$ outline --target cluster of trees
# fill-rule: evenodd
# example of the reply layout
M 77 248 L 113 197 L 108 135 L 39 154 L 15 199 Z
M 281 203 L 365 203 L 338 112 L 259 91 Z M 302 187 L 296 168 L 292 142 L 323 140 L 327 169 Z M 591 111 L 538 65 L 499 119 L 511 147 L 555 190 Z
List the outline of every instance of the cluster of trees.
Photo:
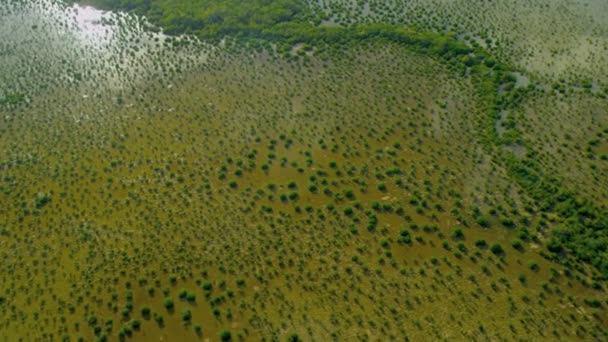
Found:
M 6 96 L 2 97 L 0 97 L 0 106 L 9 106 L 13 105 L 14 106 L 19 104 L 25 101 L 25 95 L 21 94 L 7 94 Z
M 528 153 L 523 159 L 510 154 L 505 154 L 504 162 L 510 177 L 517 182 L 536 203 L 537 207 L 544 213 L 556 213 L 560 218 L 560 223 L 552 229 L 550 238 L 546 242 L 549 258 L 568 264 L 572 261 L 582 262 L 593 265 L 599 272 L 602 279 L 608 279 L 608 213 L 603 209 L 586 200 L 582 200 L 573 192 L 565 188 L 558 179 L 543 172 L 543 168 L 537 161 L 537 155 L 530 146 L 526 146 L 514 122 L 502 137 L 498 136 L 495 129 L 495 123 L 501 111 L 516 108 L 526 96 L 534 90 L 534 86 L 519 88 L 514 87 L 515 80 L 509 67 L 503 64 L 487 63 L 491 59 L 487 59 L 472 68 L 478 75 L 489 74 L 482 72 L 486 67 L 494 70 L 492 77 L 477 78 L 477 87 L 488 115 L 486 124 L 489 132 L 489 144 L 499 145 L 520 144 L 526 147 Z
M 263 30 L 283 22 L 293 21 L 305 13 L 306 6 L 301 0 L 251 0 L 247 1 L 233 0 L 189 0 L 185 1 L 171 0 L 86 0 L 80 2 L 104 9 L 120 10 L 146 16 L 152 23 L 161 26 L 167 34 L 190 33 L 207 38 L 241 34 L 252 35 L 258 34 Z
M 480 97 L 486 106 L 489 144 L 521 143 L 520 136 L 515 128 L 505 137 L 498 139 L 494 127 L 499 110 L 515 107 L 530 89 L 515 88 L 515 81 L 509 68 L 489 57 L 478 47 L 473 48 L 449 34 L 421 31 L 402 26 L 387 24 L 367 24 L 350 27 L 333 26 L 329 27 L 313 24 L 316 20 L 302 0 L 252 0 L 243 2 L 239 0 L 85 0 L 84 3 L 107 9 L 122 10 L 146 16 L 151 22 L 161 26 L 167 34 L 190 33 L 209 39 L 220 39 L 227 35 L 244 38 L 273 40 L 283 44 L 308 43 L 315 45 L 340 46 L 348 45 L 352 42 L 369 39 L 390 41 L 410 46 L 415 50 L 443 58 L 451 65 L 464 71 L 468 68 L 478 76 L 477 85 Z M 540 209 L 546 212 L 556 212 L 563 218 L 563 222 L 554 232 L 547 245 L 552 257 L 562 258 L 566 255 L 573 255 L 577 260 L 590 263 L 600 270 L 604 278 L 608 278 L 608 214 L 589 203 L 578 200 L 572 193 L 564 191 L 557 180 L 544 176 L 541 167 L 535 164 L 533 155 L 525 159 L 507 158 L 506 165 L 510 174 L 539 205 Z M 20 97 L 0 99 L 0 105 L 24 100 Z
M 604 210 L 598 208 L 588 201 L 578 199 L 572 192 L 566 191 L 557 179 L 543 175 L 532 157 L 520 160 L 513 157 L 508 159 L 507 166 L 511 177 L 517 181 L 537 203 L 543 212 L 553 212 L 559 215 L 563 221 L 557 226 L 553 228 L 551 237 L 546 244 L 552 258 L 568 262 L 568 257 L 573 256 L 578 260 L 595 266 L 601 273 L 601 279 L 608 279 L 608 216 Z
M 401 26 L 381 23 L 360 25 L 350 28 L 338 26 L 327 27 L 314 25 L 314 16 L 302 0 L 253 0 L 245 2 L 238 0 L 84 0 L 80 3 L 92 5 L 104 9 L 125 11 L 146 16 L 152 23 L 161 26 L 167 34 L 191 33 L 206 39 L 220 39 L 228 35 L 246 38 L 260 38 L 285 42 L 292 44 L 300 42 L 334 44 L 343 44 L 352 41 L 372 38 L 381 39 L 404 44 L 441 56 L 462 56 L 461 61 L 469 66 L 479 63 L 478 59 L 469 55 L 473 50 L 463 42 L 456 39 L 454 35 L 424 32 Z

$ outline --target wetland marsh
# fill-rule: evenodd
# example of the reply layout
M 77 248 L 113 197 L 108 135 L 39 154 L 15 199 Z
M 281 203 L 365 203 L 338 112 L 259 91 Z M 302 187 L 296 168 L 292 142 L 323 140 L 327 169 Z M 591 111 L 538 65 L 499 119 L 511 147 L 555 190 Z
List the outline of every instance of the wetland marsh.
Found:
M 500 19 L 491 29 L 470 24 L 490 5 L 481 5 L 469 15 L 446 16 L 445 1 L 435 1 L 426 7 L 413 0 L 405 12 L 400 1 L 251 1 L 252 9 L 235 10 L 236 22 L 221 1 L 210 1 L 202 20 L 184 14 L 194 2 L 157 0 L 142 8 L 133 1 L 98 0 L 78 5 L 49 0 L 0 2 L 0 340 L 129 341 L 305 341 L 602 340 L 608 338 L 608 240 L 607 199 L 608 109 L 605 56 L 593 52 L 571 73 L 516 53 L 529 46 Z M 572 7 L 547 7 L 578 28 L 590 12 L 577 4 Z M 590 29 L 597 34 L 594 51 L 606 48 L 601 4 L 591 1 L 597 10 Z M 570 64 L 573 54 L 564 50 L 557 54 Z M 271 16 L 257 17 L 257 3 Z M 541 56 L 551 45 L 538 45 Z M 546 25 L 533 30 L 546 35 Z

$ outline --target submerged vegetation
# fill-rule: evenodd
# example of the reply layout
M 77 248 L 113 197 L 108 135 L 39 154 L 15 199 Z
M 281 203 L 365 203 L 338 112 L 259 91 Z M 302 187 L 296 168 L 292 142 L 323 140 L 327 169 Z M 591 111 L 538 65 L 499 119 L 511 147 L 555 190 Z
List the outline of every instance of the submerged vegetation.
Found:
M 608 212 L 602 208 L 597 208 L 589 201 L 579 199 L 570 191 L 562 187 L 557 179 L 542 177 L 543 171 L 535 161 L 536 155 L 531 146 L 526 146 L 514 120 L 510 124 L 510 128 L 498 136 L 495 123 L 503 111 L 516 110 L 527 93 L 539 90 L 534 84 L 519 88 L 515 87 L 516 80 L 514 68 L 500 63 L 478 44 L 468 45 L 449 34 L 418 30 L 391 24 L 363 24 L 344 26 L 318 26 L 319 20 L 311 22 L 305 20 L 313 16 L 311 11 L 304 15 L 305 4 L 298 0 L 264 1 L 252 1 L 243 6 L 222 1 L 214 2 L 181 2 L 179 6 L 173 1 L 155 1 L 142 3 L 135 0 L 100 0 L 95 4 L 106 8 L 127 10 L 147 16 L 154 22 L 163 26 L 168 33 L 193 33 L 205 37 L 221 38 L 228 34 L 235 34 L 239 37 L 270 39 L 291 46 L 300 42 L 323 48 L 350 45 L 370 39 L 388 41 L 413 47 L 417 51 L 444 59 L 455 69 L 465 74 L 469 70 L 478 89 L 482 110 L 487 111 L 486 130 L 496 146 L 501 147 L 516 144 L 527 150 L 525 158 L 517 158 L 510 152 L 503 159 L 509 173 L 522 187 L 544 212 L 555 212 L 564 219 L 549 242 L 551 257 L 558 258 L 564 256 L 562 252 L 569 252 L 581 261 L 590 263 L 599 269 L 601 279 L 608 279 L 608 228 Z M 218 28 L 218 24 L 227 26 L 231 30 Z M 231 181 L 231 187 L 236 187 L 236 181 Z M 288 10 L 290 13 L 282 13 L 281 9 Z M 218 21 L 209 18 L 223 18 Z
M 549 129 L 533 113 L 547 101 L 585 101 L 596 113 L 608 110 L 603 86 L 595 81 L 569 82 L 528 75 L 492 47 L 499 43 L 488 37 L 483 43 L 469 33 L 454 33 L 392 19 L 366 20 L 378 8 L 370 1 L 368 13 L 351 15 L 340 1 L 249 1 L 90 0 L 84 3 L 145 16 L 153 25 L 124 15 L 99 18 L 100 25 L 123 41 L 112 53 L 120 57 L 78 66 L 84 58 L 61 55 L 46 58 L 69 67 L 55 87 L 22 79 L 6 69 L 6 82 L 20 93 L 0 98 L 3 124 L 0 128 L 2 219 L 0 229 L 3 284 L 0 290 L 0 338 L 122 340 L 160 338 L 230 340 L 444 339 L 448 336 L 467 340 L 529 337 L 533 339 L 601 339 L 608 336 L 606 285 L 608 278 L 608 227 L 606 171 L 606 119 L 595 113 L 587 129 L 595 136 L 574 137 L 557 123 Z M 587 167 L 597 185 L 593 192 L 579 188 L 553 158 Z M 532 133 L 570 135 L 558 152 L 538 142 Z M 18 2 L 1 6 L 9 24 L 12 14 L 33 10 Z M 55 68 L 39 68 L 39 81 L 53 78 Z M 29 28 L 47 25 L 61 31 L 71 26 L 41 22 Z M 171 36 L 138 30 L 158 27 Z M 134 29 L 136 36 L 107 28 Z M 576 138 L 589 145 L 581 162 L 582 148 Z M 21 51 L 18 39 L 11 49 Z

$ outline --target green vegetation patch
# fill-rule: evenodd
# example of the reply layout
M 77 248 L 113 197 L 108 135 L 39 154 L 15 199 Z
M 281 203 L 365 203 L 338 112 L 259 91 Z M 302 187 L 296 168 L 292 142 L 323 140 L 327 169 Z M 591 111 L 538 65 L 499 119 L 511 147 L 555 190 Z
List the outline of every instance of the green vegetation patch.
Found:
M 252 36 L 259 34 L 263 31 L 280 23 L 298 20 L 306 13 L 307 8 L 303 1 L 295 0 L 253 0 L 249 1 L 233 0 L 197 0 L 185 1 L 163 0 L 89 0 L 81 2 L 105 9 L 126 11 L 145 16 L 153 23 L 163 28 L 164 32 L 168 34 L 189 33 L 208 38 L 242 34 Z

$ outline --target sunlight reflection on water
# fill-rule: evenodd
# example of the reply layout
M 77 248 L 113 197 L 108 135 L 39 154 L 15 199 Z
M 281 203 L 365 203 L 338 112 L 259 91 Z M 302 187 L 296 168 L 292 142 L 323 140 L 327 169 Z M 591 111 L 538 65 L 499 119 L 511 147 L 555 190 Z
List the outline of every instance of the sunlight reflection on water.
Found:
M 88 6 L 82 7 L 76 4 L 71 7 L 66 7 L 65 12 L 66 14 L 74 19 L 78 31 L 82 34 L 82 38 L 91 42 L 92 43 L 106 43 L 111 40 L 114 32 L 110 25 L 103 25 L 103 20 L 108 19 L 110 15 L 103 11 Z
M 152 75 L 161 74 L 165 77 L 165 72 L 159 73 L 160 60 L 163 66 L 172 70 L 199 66 L 205 63 L 209 52 L 215 48 L 191 37 L 167 37 L 163 33 L 147 30 L 151 26 L 146 19 L 121 12 L 104 11 L 88 6 L 66 5 L 58 0 L 33 0 L 10 2 L 0 0 L 0 93 L 19 93 L 33 97 L 55 87 L 92 87 L 86 90 L 81 89 L 83 95 L 110 89 L 125 89 L 146 80 Z M 187 40 L 188 44 L 167 44 L 167 40 Z

